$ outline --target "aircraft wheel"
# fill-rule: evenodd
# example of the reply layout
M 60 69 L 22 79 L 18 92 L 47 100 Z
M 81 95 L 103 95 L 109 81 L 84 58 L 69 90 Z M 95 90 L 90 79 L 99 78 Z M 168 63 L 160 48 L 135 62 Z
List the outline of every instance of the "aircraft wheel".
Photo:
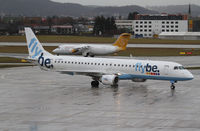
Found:
M 89 55 L 89 53 L 87 53 L 83 56 L 86 57 L 90 56 Z
M 92 81 L 91 83 L 91 87 L 94 88 L 98 88 L 99 86 L 99 82 L 97 81 Z
M 175 89 L 175 85 L 173 83 L 171 86 L 172 91 L 173 90 Z

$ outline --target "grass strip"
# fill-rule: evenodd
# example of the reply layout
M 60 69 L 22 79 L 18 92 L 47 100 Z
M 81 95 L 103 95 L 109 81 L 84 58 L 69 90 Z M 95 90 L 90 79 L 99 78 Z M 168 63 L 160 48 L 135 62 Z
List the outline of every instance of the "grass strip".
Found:
M 96 37 L 90 36 L 92 37 L 82 36 L 76 36 L 58 35 L 40 35 L 38 36 L 37 36 L 40 41 L 44 43 L 115 43 L 113 42 L 117 39 L 116 38 L 110 37 Z M 148 38 L 144 38 L 140 39 L 132 39 L 128 42 L 130 43 L 135 44 L 141 43 L 139 44 L 200 44 L 200 40 L 166 40 L 158 39 Z M 25 36 L 0 36 L 0 42 L 24 42 L 26 41 Z

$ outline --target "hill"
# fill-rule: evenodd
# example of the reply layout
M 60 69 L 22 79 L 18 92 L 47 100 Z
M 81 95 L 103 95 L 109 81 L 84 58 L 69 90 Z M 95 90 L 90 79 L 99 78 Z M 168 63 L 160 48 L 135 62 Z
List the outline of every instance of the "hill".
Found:
M 148 13 L 152 14 L 159 13 L 142 7 L 134 5 L 130 6 L 122 6 L 118 7 L 112 6 L 85 6 L 78 4 L 66 3 L 62 4 L 64 3 L 53 2 L 49 0 L 0 0 L 0 13 L 1 15 L 5 15 L 20 16 L 18 15 L 25 16 L 55 16 L 53 15 L 62 16 L 72 16 L 76 17 L 85 16 L 95 16 L 100 15 L 109 16 L 118 15 L 123 16 L 127 16 L 129 12 L 133 12 L 136 11 L 142 14 L 144 13 Z
M 152 9 L 159 12 L 160 13 L 164 13 L 175 14 L 179 13 L 184 14 L 188 14 L 189 6 L 190 5 L 171 5 L 167 6 L 151 6 L 146 8 L 151 9 Z M 198 5 L 191 5 L 191 10 L 192 16 L 197 17 L 195 16 L 200 16 L 200 6 Z

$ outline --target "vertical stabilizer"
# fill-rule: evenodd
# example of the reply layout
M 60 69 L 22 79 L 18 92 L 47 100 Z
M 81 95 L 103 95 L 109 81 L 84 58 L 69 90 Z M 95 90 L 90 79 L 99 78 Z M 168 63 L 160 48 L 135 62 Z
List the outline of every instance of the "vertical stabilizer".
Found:
M 43 53 L 45 55 L 51 55 L 51 54 L 44 50 L 44 49 L 39 41 L 33 32 L 31 28 L 26 27 L 25 30 L 26 38 L 27 42 L 27 46 L 29 54 L 29 57 L 32 59 L 36 59 Z
M 130 41 L 131 34 L 127 33 L 124 33 L 120 35 L 113 45 L 114 46 L 118 46 L 120 50 L 126 50 L 126 46 L 127 46 L 129 39 Z

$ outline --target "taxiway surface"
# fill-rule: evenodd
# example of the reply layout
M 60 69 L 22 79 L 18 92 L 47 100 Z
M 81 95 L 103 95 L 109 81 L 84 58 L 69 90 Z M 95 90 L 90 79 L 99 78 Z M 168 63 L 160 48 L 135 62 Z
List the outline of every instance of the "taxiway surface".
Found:
M 5 131 L 77 131 L 81 130 L 90 131 L 134 131 L 167 131 L 171 130 L 182 131 L 200 131 L 200 125 L 200 71 L 196 70 L 192 71 L 195 80 L 177 83 L 175 92 L 170 90 L 170 83 L 166 81 L 159 81 L 149 80 L 144 83 L 134 83 L 130 81 L 120 81 L 118 89 L 107 86 L 100 85 L 100 88 L 91 88 L 90 85 L 91 78 L 84 76 L 71 76 L 54 72 L 41 71 L 38 67 L 19 67 L 13 68 L 0 69 L 0 130 Z

